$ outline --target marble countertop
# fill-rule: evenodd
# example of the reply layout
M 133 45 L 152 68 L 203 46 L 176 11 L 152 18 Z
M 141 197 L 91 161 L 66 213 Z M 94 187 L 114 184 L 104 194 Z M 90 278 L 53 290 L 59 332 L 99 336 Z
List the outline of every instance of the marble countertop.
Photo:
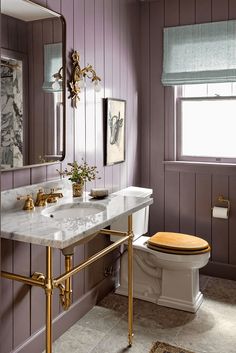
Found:
M 44 207 L 38 207 L 33 211 L 25 211 L 17 209 L 2 209 L 1 220 L 1 236 L 4 238 L 19 241 L 62 249 L 77 243 L 84 242 L 93 234 L 102 229 L 110 225 L 124 215 L 129 215 L 153 203 L 153 198 L 147 198 L 127 196 L 122 196 L 113 194 L 102 200 L 97 200 L 93 199 L 86 194 L 83 199 L 79 198 L 73 198 L 70 194 L 59 200 L 56 206 L 70 204 L 71 208 L 77 207 L 78 203 L 85 202 L 88 207 L 96 207 L 101 209 L 98 213 L 81 218 L 77 217 L 52 218 L 42 214 L 50 214 L 50 209 L 54 210 L 55 204 L 51 204 Z

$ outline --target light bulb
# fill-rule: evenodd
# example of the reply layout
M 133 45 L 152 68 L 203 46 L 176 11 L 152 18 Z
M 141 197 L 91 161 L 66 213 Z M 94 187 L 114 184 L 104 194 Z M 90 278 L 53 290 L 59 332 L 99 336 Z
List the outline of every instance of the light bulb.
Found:
M 81 89 L 85 88 L 86 86 L 85 80 L 83 78 L 81 79 L 77 82 L 78 87 Z
M 60 82 L 59 84 L 58 80 L 55 80 L 52 84 L 52 89 L 55 90 L 60 90 Z
M 102 87 L 101 86 L 100 81 L 96 80 L 95 82 L 94 80 L 94 88 L 95 92 L 100 92 Z

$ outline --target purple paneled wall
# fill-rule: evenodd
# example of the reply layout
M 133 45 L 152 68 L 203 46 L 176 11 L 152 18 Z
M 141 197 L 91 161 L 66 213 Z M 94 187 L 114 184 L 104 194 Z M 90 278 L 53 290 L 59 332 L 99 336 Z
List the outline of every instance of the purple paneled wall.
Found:
M 63 165 L 68 161 L 79 160 L 83 157 L 90 163 L 97 164 L 101 178 L 94 183 L 98 186 L 109 187 L 110 191 L 114 191 L 137 182 L 138 152 L 138 101 L 137 97 L 138 87 L 136 68 L 139 50 L 139 41 L 132 38 L 139 38 L 139 4 L 134 0 L 40 0 L 36 2 L 58 12 L 62 13 L 66 21 L 67 32 L 66 55 L 68 73 L 71 68 L 70 52 L 74 49 L 80 52 L 82 65 L 90 63 L 94 66 L 102 80 L 102 91 L 96 95 L 92 89 L 88 88 L 81 93 L 81 100 L 77 109 L 72 109 L 70 99 L 66 100 L 66 158 Z M 2 279 L 2 319 L 4 323 L 0 341 L 2 345 L 0 353 L 19 352 L 41 353 L 43 349 L 43 334 L 32 343 L 26 341 L 44 326 L 44 294 L 39 288 L 31 288 Z M 103 97 L 113 97 L 127 100 L 127 137 L 126 162 L 116 166 L 104 167 L 103 162 L 103 120 L 102 101 Z M 100 283 L 104 283 L 103 269 L 111 260 L 109 256 L 96 265 L 96 277 L 92 268 L 82 272 L 73 278 L 74 291 L 73 296 L 74 302 L 79 303 L 80 298 L 85 298 L 81 306 L 61 319 L 57 325 L 56 334 L 62 333 L 68 327 L 91 307 L 91 294 L 94 302 L 98 296 L 97 288 L 101 288 L 100 294 L 105 290 Z M 45 248 L 43 247 L 2 240 L 2 269 L 28 275 L 36 271 L 45 271 Z M 5 172 L 1 176 L 1 189 L 4 190 L 29 184 L 38 183 L 59 178 L 56 169 L 60 168 L 60 164 Z M 108 243 L 108 239 L 101 238 L 89 245 L 77 247 L 74 258 L 76 264 Z M 54 251 L 54 276 L 60 273 L 64 267 L 63 258 L 59 251 Z M 54 316 L 62 313 L 57 292 L 55 292 L 54 307 Z M 39 23 L 34 29 L 43 38 Z M 18 41 L 13 30 L 12 41 Z M 35 122 L 36 125 L 40 123 L 38 115 Z M 95 287 L 94 292 L 87 292 Z M 48 31 L 47 36 L 52 35 Z
M 159 0 L 141 4 L 141 38 L 142 56 L 141 107 L 141 130 L 142 134 L 141 171 L 142 186 L 153 187 L 155 202 L 151 208 L 150 217 L 151 222 L 150 229 L 151 234 L 161 230 L 198 234 L 210 242 L 212 249 L 211 262 L 206 270 L 211 274 L 236 279 L 236 264 L 235 260 L 236 246 L 236 237 L 235 190 L 236 176 L 235 167 L 218 166 L 205 166 L 189 165 L 182 163 L 176 164 L 164 164 L 163 160 L 174 160 L 174 131 L 173 127 L 174 113 L 174 90 L 170 87 L 163 88 L 160 81 L 162 69 L 162 57 L 163 53 L 162 36 L 163 27 L 174 26 L 232 19 L 236 19 L 236 2 L 232 0 Z M 229 220 L 212 219 L 211 214 L 211 207 L 215 204 L 217 197 L 222 194 L 231 200 L 232 206 Z

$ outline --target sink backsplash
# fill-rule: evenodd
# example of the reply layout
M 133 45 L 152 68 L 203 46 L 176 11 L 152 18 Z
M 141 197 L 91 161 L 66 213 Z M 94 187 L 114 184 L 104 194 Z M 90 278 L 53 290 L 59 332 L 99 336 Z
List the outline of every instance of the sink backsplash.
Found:
M 34 200 L 35 200 L 38 190 L 42 188 L 46 193 L 49 193 L 51 188 L 60 189 L 64 197 L 72 196 L 72 186 L 71 182 L 67 179 L 57 179 L 59 180 L 50 181 L 41 183 L 8 190 L 1 192 L 1 211 L 7 211 L 13 209 L 22 209 L 24 202 L 23 200 L 18 201 L 17 198 L 19 196 L 25 196 L 29 194 L 33 196 Z

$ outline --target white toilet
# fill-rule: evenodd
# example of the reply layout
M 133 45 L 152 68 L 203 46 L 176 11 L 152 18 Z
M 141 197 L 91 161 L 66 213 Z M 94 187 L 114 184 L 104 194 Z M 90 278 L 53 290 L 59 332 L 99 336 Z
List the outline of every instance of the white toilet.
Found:
M 210 246 L 206 241 L 198 237 L 177 233 L 161 232 L 156 234 L 152 237 L 142 236 L 147 233 L 148 223 L 148 207 L 141 213 L 137 212 L 133 217 L 134 229 L 134 240 L 133 244 L 134 252 L 134 297 L 165 306 L 191 312 L 196 312 L 200 306 L 203 300 L 203 296 L 199 289 L 199 269 L 205 266 L 208 262 L 210 255 Z M 127 265 L 128 259 L 126 250 L 121 257 L 120 280 L 120 284 L 115 291 L 119 294 L 127 295 L 128 282 Z M 152 190 L 148 189 L 130 187 L 117 192 L 127 196 L 135 196 L 135 191 L 139 197 L 150 197 Z M 127 230 L 127 217 L 124 217 L 121 222 L 114 223 L 111 227 L 112 229 Z M 115 237 L 110 238 L 114 241 L 118 239 Z M 136 221 L 138 221 L 139 227 Z

